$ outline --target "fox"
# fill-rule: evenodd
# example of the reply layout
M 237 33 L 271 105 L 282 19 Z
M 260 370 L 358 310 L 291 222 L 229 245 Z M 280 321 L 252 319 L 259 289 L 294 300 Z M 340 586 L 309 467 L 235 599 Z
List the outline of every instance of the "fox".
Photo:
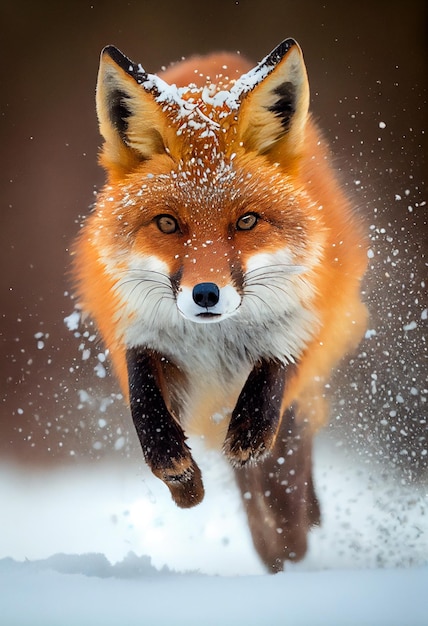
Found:
M 112 45 L 102 50 L 96 90 L 96 106 L 103 143 L 99 158 L 108 178 L 79 232 L 73 250 L 73 271 L 79 306 L 93 320 L 108 351 L 132 418 L 147 467 L 165 484 L 178 508 L 192 508 L 204 498 L 202 474 L 187 442 L 190 436 L 203 439 L 204 445 L 219 450 L 231 464 L 241 494 L 255 549 L 269 572 L 281 572 L 287 562 L 301 560 L 307 551 L 309 530 L 320 523 L 321 515 L 314 482 L 312 452 L 314 436 L 328 421 L 327 381 L 342 358 L 358 346 L 367 325 L 367 311 L 360 292 L 368 258 L 363 221 L 354 209 L 334 168 L 327 143 L 309 111 L 309 82 L 301 48 L 293 38 L 287 38 L 255 66 L 240 54 L 218 53 L 183 60 L 151 75 Z

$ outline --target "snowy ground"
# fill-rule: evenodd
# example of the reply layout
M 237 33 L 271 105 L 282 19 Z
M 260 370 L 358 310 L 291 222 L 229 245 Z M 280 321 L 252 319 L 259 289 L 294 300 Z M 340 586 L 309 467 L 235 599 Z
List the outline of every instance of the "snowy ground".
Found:
M 265 574 L 253 550 L 240 503 L 227 466 L 215 456 L 198 451 L 206 486 L 206 499 L 200 506 L 188 511 L 179 510 L 171 502 L 166 488 L 143 468 L 126 460 L 119 464 L 101 464 L 39 473 L 8 466 L 0 467 L 0 497 L 2 503 L 0 545 L 0 623 L 5 626 L 57 626 L 95 624 L 129 626 L 135 624 L 240 625 L 326 625 L 420 626 L 428 624 L 428 505 L 426 488 L 402 485 L 397 477 L 384 475 L 380 467 L 368 468 L 324 436 L 316 448 L 316 478 L 323 511 L 323 526 L 312 533 L 309 554 L 303 562 L 274 577 Z

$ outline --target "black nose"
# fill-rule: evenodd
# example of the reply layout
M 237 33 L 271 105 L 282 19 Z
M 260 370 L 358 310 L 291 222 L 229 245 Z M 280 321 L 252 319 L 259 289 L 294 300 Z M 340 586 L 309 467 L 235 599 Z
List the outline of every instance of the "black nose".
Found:
M 192 295 L 194 302 L 198 305 L 203 308 L 210 308 L 214 306 L 218 303 L 220 295 L 220 291 L 217 285 L 213 283 L 201 283 L 196 285 L 193 289 Z

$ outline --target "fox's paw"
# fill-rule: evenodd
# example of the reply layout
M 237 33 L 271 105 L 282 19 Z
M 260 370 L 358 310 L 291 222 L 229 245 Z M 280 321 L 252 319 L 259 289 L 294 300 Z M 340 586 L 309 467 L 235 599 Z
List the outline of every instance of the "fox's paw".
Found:
M 204 494 L 204 488 L 200 469 L 194 461 L 190 458 L 174 463 L 174 466 L 160 470 L 154 472 L 167 486 L 175 503 L 181 508 L 190 508 L 197 505 L 203 500 Z
M 260 432 L 258 437 L 253 438 L 251 432 L 247 431 L 245 432 L 233 432 L 228 434 L 223 445 L 223 452 L 233 466 L 237 468 L 247 465 L 255 465 L 263 460 L 269 453 L 273 444 L 273 439 L 264 432 L 264 437 Z

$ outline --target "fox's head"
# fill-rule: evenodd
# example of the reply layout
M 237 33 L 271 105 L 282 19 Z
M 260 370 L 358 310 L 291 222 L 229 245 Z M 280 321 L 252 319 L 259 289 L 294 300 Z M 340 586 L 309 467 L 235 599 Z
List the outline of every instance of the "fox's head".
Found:
M 299 181 L 299 169 L 304 146 L 308 114 L 309 88 L 301 50 L 294 40 L 288 38 L 254 68 L 233 81 L 179 87 L 148 73 L 110 46 L 102 54 L 97 89 L 97 107 L 104 144 L 100 159 L 110 179 L 97 201 L 96 211 L 92 216 L 92 246 L 103 275 L 103 301 L 117 327 L 117 334 L 128 346 L 140 342 L 142 334 L 149 344 L 151 335 L 170 334 L 188 324 L 219 324 L 230 330 L 239 322 L 241 327 L 266 329 L 273 323 L 286 327 L 287 357 L 299 354 L 317 322 L 311 304 L 316 289 L 310 277 L 322 254 L 324 232 L 316 223 L 319 208 Z M 102 307 L 91 303 L 89 310 Z M 278 354 L 283 356 L 284 348 L 278 347 Z

